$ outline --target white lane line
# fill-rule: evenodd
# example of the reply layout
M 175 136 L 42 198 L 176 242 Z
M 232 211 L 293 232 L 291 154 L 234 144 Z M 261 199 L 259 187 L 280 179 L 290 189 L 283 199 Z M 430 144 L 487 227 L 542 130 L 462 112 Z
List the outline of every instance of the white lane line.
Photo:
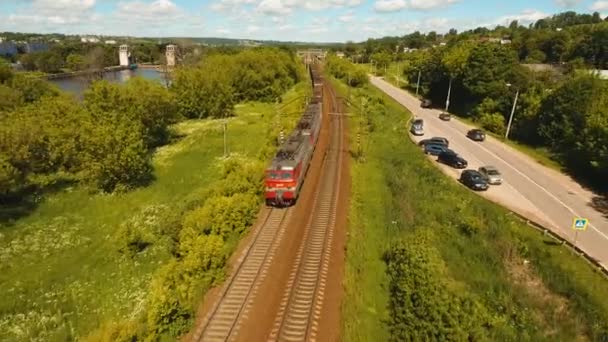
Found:
M 513 170 L 520 175 L 529 181 L 534 184 L 561 205 L 568 210 L 576 217 L 580 217 L 574 210 L 562 201 L 556 196 L 545 188 L 533 180 L 518 169 L 491 151 L 486 148 L 481 144 L 475 144 L 480 148 L 504 163 Z M 598 233 L 604 238 L 608 240 L 608 235 L 599 230 L 593 225 L 589 222 L 588 226 Z M 461 134 L 458 130 L 453 127 L 445 125 L 450 129 Z M 405 105 L 404 101 L 400 101 L 399 99 L 395 99 L 399 102 Z M 407 93 L 404 95 L 409 95 L 406 91 L 401 90 L 402 93 Z

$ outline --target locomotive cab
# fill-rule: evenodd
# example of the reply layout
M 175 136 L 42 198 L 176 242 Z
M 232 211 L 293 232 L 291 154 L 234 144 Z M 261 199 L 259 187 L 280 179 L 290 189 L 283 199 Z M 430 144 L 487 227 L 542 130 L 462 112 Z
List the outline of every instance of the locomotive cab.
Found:
M 266 199 L 267 205 L 288 206 L 295 202 L 297 195 L 296 187 L 297 183 L 294 169 L 289 167 L 283 167 L 275 169 L 266 170 Z

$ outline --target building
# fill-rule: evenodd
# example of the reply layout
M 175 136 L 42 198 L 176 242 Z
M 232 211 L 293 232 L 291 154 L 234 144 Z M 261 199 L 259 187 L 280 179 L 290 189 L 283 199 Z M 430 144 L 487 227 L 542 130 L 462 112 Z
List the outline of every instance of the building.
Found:
M 168 67 L 172 67 L 176 65 L 176 46 L 171 44 L 166 46 L 166 62 Z
M 120 66 L 129 66 L 130 64 L 130 54 L 128 50 L 128 45 L 120 45 L 119 50 L 119 58 Z
M 0 43 L 4 42 L 5 38 L 6 37 L 0 37 Z
M 501 39 L 500 42 L 501 45 L 504 45 L 511 44 L 512 41 L 509 39 Z
M 115 45 L 118 43 L 114 40 L 106 40 L 104 43 L 107 45 Z
M 101 41 L 98 38 L 94 37 L 81 37 L 81 42 L 86 43 L 98 43 Z
M 339 58 L 341 58 L 341 59 L 345 57 L 345 54 L 342 52 L 336 52 L 336 56 Z
M 13 42 L 0 42 L 0 56 L 5 56 L 10 57 L 14 56 L 18 54 L 17 44 Z
M 24 49 L 26 53 L 31 53 L 38 52 L 47 51 L 49 48 L 48 44 L 41 42 L 29 42 L 25 44 Z
M 408 53 L 417 51 L 419 49 L 415 48 L 404 47 L 403 50 L 404 53 Z
M 590 73 L 592 73 L 596 75 L 601 79 L 606 80 L 608 80 L 608 70 L 603 70 L 593 69 L 595 70 L 590 70 Z

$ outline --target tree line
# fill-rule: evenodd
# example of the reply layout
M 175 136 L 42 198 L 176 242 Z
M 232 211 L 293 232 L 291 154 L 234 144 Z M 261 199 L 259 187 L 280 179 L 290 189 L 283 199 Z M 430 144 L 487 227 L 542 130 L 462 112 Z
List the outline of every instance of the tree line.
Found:
M 479 123 L 482 127 L 499 135 L 505 135 L 516 94 L 518 99 L 508 137 L 526 144 L 547 149 L 569 172 L 600 190 L 608 190 L 605 180 L 608 175 L 608 109 L 605 104 L 608 99 L 607 82 L 593 75 L 589 68 L 608 68 L 608 22 L 602 20 L 598 14 L 579 14 L 568 12 L 543 19 L 524 28 L 515 21 L 507 27 L 498 27 L 492 30 L 481 28 L 460 33 L 453 30 L 442 36 L 432 32 L 425 35 L 416 33 L 399 38 L 389 37 L 378 40 L 371 40 L 350 51 L 352 58 L 363 56 L 374 61 L 380 74 L 384 73 L 384 66 L 398 61 L 411 90 L 415 89 L 420 75 L 420 94 L 430 99 L 437 106 L 443 108 L 451 87 L 449 110 Z M 420 49 L 405 53 L 394 53 L 395 45 L 400 43 Z M 549 63 L 540 68 L 535 63 Z M 438 44 L 442 40 L 446 45 Z
M 152 178 L 151 151 L 156 147 L 167 143 L 170 138 L 170 125 L 180 120 L 192 118 L 214 118 L 231 116 L 235 103 L 249 100 L 272 101 L 301 79 L 293 53 L 278 49 L 253 49 L 229 55 L 216 54 L 207 58 L 195 66 L 178 68 L 171 86 L 167 88 L 156 82 L 135 78 L 122 85 L 102 81 L 94 82 L 85 93 L 82 102 L 60 91 L 46 81 L 13 72 L 6 63 L 0 63 L 0 201 L 7 203 L 18 201 L 29 193 L 67 182 L 76 183 L 106 192 L 127 190 L 147 183 Z
M 394 55 L 396 59 L 403 59 L 406 54 L 400 53 L 404 48 L 415 49 L 431 48 L 445 42 L 449 47 L 462 41 L 476 40 L 499 39 L 509 40 L 511 48 L 516 51 L 517 56 L 522 62 L 531 63 L 560 63 L 576 61 L 576 63 L 597 68 L 608 68 L 608 52 L 605 47 L 608 46 L 608 17 L 602 19 L 599 13 L 587 14 L 579 14 L 569 11 L 536 21 L 527 26 L 521 25 L 516 19 L 507 26 L 499 25 L 493 29 L 481 27 L 459 33 L 456 29 L 450 29 L 448 33 L 442 34 L 432 31 L 425 34 L 417 31 L 407 35 L 370 39 L 362 43 L 349 42 L 335 49 L 342 49 L 348 57 L 357 57 L 359 61 L 367 63 L 374 59 L 372 55 L 379 53 Z

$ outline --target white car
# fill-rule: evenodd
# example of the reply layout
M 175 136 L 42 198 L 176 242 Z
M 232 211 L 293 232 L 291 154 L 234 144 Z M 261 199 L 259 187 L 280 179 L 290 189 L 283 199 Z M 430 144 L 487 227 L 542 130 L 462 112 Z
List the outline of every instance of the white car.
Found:
M 415 135 L 419 136 L 420 135 L 424 135 L 423 122 L 423 120 L 421 119 L 415 119 L 412 124 L 411 127 L 410 132 Z
M 498 169 L 493 166 L 483 166 L 478 169 L 478 171 L 487 182 L 492 185 L 499 185 L 503 182 L 502 176 L 498 170 Z

